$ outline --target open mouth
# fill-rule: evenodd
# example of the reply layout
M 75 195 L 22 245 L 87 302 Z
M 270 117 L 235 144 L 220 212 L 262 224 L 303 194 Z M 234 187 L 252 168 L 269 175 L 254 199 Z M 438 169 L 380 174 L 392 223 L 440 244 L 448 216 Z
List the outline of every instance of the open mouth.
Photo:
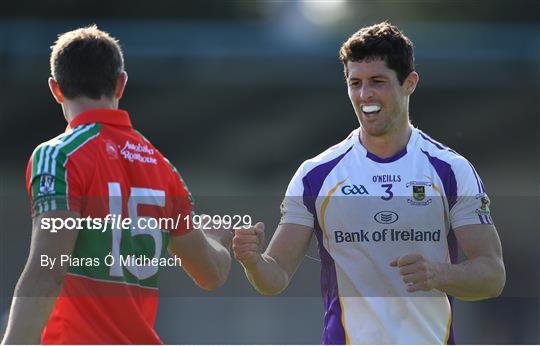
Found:
M 361 108 L 363 113 L 368 116 L 374 115 L 379 113 L 381 109 L 381 107 L 377 105 L 370 105 L 366 106 L 362 106 Z

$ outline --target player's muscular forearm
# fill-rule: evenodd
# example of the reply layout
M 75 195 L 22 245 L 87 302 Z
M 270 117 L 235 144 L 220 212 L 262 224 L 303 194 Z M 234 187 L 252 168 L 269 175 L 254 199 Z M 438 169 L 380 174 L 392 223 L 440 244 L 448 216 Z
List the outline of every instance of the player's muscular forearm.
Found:
M 29 258 L 18 282 L 15 290 L 5 335 L 2 342 L 6 344 L 39 344 L 41 332 L 48 320 L 56 299 L 61 291 L 62 283 L 67 271 L 67 266 L 58 265 L 50 267 L 41 265 L 41 256 L 46 255 L 50 258 L 59 258 L 63 255 L 70 255 L 78 235 L 78 230 L 60 229 L 55 234 L 41 229 L 41 218 L 58 218 L 64 220 L 71 218 L 75 219 L 80 216 L 76 213 L 65 211 L 53 211 L 42 214 L 33 220 L 33 227 Z
M 48 319 L 61 288 L 61 283 L 46 278 L 37 282 L 35 276 L 31 277 L 28 271 L 28 275 L 23 274 L 17 286 L 12 304 L 7 328 L 2 344 L 39 344 L 41 333 Z
M 231 265 L 230 244 L 231 244 L 232 234 L 229 230 L 220 230 L 216 231 L 203 231 L 208 241 L 208 257 L 213 260 L 215 270 L 218 280 L 218 286 L 221 286 L 226 280 L 229 274 Z
M 420 254 L 412 254 L 400 257 L 391 262 L 390 266 L 397 267 L 408 292 L 425 291 L 436 289 L 464 300 L 478 300 L 498 296 L 504 285 L 504 267 L 502 263 L 499 259 L 480 256 L 457 264 L 432 262 L 428 261 Z
M 286 271 L 282 269 L 276 261 L 271 257 L 265 254 L 257 256 L 257 260 L 245 262 L 241 262 L 245 270 L 246 276 L 254 288 L 260 293 L 264 295 L 276 295 L 283 291 L 288 286 L 290 278 Z
M 456 265 L 451 265 L 447 264 L 442 266 L 439 285 L 443 290 L 449 294 L 465 300 L 478 300 L 498 296 L 504 288 L 506 277 L 502 254 L 502 249 L 496 228 L 492 225 L 469 225 L 458 228 L 454 231 L 458 244 L 463 250 L 468 259 Z
M 458 243 L 469 259 L 458 264 L 440 263 L 429 261 L 420 254 L 410 254 L 396 258 L 389 265 L 397 268 L 409 292 L 426 291 L 437 289 L 464 300 L 479 300 L 499 296 L 505 284 L 505 272 L 500 241 L 493 225 L 470 225 L 456 229 L 455 233 Z
M 206 232 L 199 229 L 195 229 L 184 236 L 171 237 L 169 245 L 169 252 L 178 256 L 182 259 L 182 267 L 187 274 L 202 288 L 206 290 L 213 290 L 222 285 L 227 279 L 230 268 L 231 257 L 228 248 L 232 234 L 227 230 L 217 230 L 214 232 L 229 232 L 228 239 L 224 236 L 211 235 Z
M 247 229 L 237 229 L 233 241 L 233 250 L 236 259 L 240 261 L 244 268 L 248 279 L 255 289 L 265 295 L 276 295 L 283 291 L 288 285 L 295 272 L 305 255 L 313 233 L 313 229 L 305 226 L 293 224 L 281 224 L 277 229 L 265 253 L 262 255 L 262 251 L 264 240 L 264 224 L 258 223 L 254 227 Z
M 264 241 L 264 224 L 259 222 L 253 227 L 249 228 L 237 229 L 233 241 L 233 249 L 235 257 L 243 266 L 247 277 L 252 286 L 260 293 L 264 295 L 277 295 L 288 286 L 289 276 L 285 270 L 270 256 L 262 253 Z
M 438 272 L 435 288 L 445 292 L 448 294 L 464 300 L 479 300 L 499 296 L 504 286 L 505 278 L 504 266 L 501 259 L 483 257 L 479 257 L 474 259 L 465 261 L 455 265 L 443 263 L 437 264 Z

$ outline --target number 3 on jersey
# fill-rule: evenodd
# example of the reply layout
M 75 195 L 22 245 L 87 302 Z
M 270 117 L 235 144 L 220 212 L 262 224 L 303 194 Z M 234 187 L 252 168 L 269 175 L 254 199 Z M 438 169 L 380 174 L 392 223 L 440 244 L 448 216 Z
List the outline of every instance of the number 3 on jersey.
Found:
M 393 193 L 391 190 L 392 186 L 393 188 L 392 184 L 383 184 L 380 186 L 387 189 L 384 192 L 388 195 L 382 196 L 381 195 L 381 199 L 387 201 L 393 198 Z
M 128 216 L 131 220 L 130 228 L 131 236 L 135 238 L 146 235 L 153 237 L 154 247 L 152 257 L 159 260 L 162 250 L 162 234 L 160 229 L 145 228 L 141 230 L 140 225 L 148 225 L 148 221 L 142 223 L 138 220 L 145 219 L 147 220 L 151 218 L 139 216 L 137 211 L 139 205 L 149 205 L 165 207 L 165 192 L 161 190 L 157 190 L 145 188 L 138 188 L 132 187 L 130 193 L 128 200 Z M 121 251 L 122 229 L 117 227 L 117 223 L 113 223 L 112 234 L 112 241 L 111 254 L 114 259 L 114 263 L 110 267 L 109 272 L 109 276 L 124 277 L 120 255 Z M 122 216 L 122 196 L 120 183 L 116 182 L 108 182 L 109 200 L 109 211 L 111 215 Z M 158 266 L 136 266 L 129 263 L 125 268 L 133 275 L 140 280 L 146 279 L 158 273 Z M 125 258 L 127 254 L 121 254 Z

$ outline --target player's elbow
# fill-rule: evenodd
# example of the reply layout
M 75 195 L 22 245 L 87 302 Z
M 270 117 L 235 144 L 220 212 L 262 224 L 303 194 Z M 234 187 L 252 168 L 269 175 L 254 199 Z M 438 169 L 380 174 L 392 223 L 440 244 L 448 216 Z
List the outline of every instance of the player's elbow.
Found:
M 491 262 L 492 263 L 489 270 L 486 271 L 484 280 L 482 286 L 483 286 L 482 295 L 480 299 L 484 299 L 495 298 L 501 295 L 505 285 L 506 279 L 506 274 L 504 264 L 500 258 Z
M 495 263 L 492 275 L 490 279 L 490 285 L 489 297 L 494 298 L 500 296 L 505 286 L 506 280 L 506 274 L 504 264 L 502 260 L 499 260 Z
M 227 280 L 230 271 L 231 263 L 230 255 L 227 253 L 224 255 L 220 256 L 216 263 L 214 263 L 213 270 L 207 273 L 204 278 L 197 283 L 201 288 L 208 291 L 212 291 L 222 286 Z
M 204 279 L 197 282 L 197 285 L 204 290 L 208 291 L 212 291 L 215 290 L 220 287 L 226 282 L 227 278 L 227 276 L 221 275 L 215 275 L 215 276 L 207 278 Z
M 24 296 L 55 296 L 60 292 L 65 275 L 65 271 L 60 269 L 47 269 L 33 265 L 29 265 L 27 264 L 17 284 L 15 295 Z
M 287 288 L 289 284 L 290 280 L 289 276 L 284 272 L 283 272 L 281 277 L 274 277 L 270 280 L 265 281 L 261 282 L 255 282 L 252 278 L 250 281 L 252 285 L 261 295 L 268 296 L 276 296 L 283 292 Z
M 286 287 L 279 288 L 275 289 L 269 289 L 265 290 L 257 289 L 257 290 L 261 295 L 268 296 L 276 296 L 278 295 L 285 290 Z

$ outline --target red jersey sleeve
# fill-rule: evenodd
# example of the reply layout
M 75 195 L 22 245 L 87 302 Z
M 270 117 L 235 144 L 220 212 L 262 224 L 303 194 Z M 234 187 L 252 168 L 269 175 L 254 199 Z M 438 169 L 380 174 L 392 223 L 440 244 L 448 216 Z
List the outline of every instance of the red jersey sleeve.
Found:
M 31 210 L 32 218 L 48 211 L 63 210 L 68 210 L 80 212 L 81 202 L 80 180 L 74 165 L 68 161 L 68 155 L 56 146 L 55 143 L 46 142 L 36 148 L 30 158 L 27 166 L 26 175 L 26 187 L 31 206 Z
M 171 167 L 173 175 L 172 186 L 173 194 L 172 198 L 173 212 L 173 218 L 175 218 L 179 221 L 174 229 L 170 230 L 170 236 L 181 236 L 191 231 L 191 218 L 194 206 L 193 198 L 179 172 L 173 165 L 169 163 Z

